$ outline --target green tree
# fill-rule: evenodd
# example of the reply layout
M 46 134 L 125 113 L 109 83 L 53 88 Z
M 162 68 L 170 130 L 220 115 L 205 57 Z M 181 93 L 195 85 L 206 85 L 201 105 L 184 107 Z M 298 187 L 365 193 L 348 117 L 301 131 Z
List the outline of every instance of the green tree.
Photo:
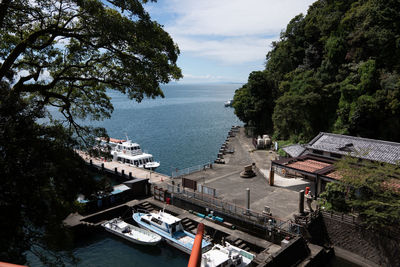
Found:
M 105 1 L 107 5 L 101 1 L 60 1 L 52 0 L 34 1 L 16 0 L 2 2 L 0 22 L 1 36 L 0 56 L 2 63 L 0 67 L 0 79 L 11 84 L 8 95 L 23 96 L 41 105 L 51 105 L 57 107 L 73 128 L 80 129 L 75 122 L 76 118 L 85 118 L 98 119 L 111 116 L 112 106 L 106 94 L 106 89 L 117 90 L 128 95 L 131 99 L 142 100 L 144 96 L 153 97 L 164 96 L 158 84 L 182 77 L 176 62 L 179 50 L 170 37 L 157 22 L 152 21 L 138 0 Z
M 379 230 L 380 228 L 391 229 L 396 229 L 400 220 L 400 180 L 399 165 L 386 164 L 367 161 L 360 162 L 357 158 L 351 158 L 350 157 L 342 160 L 337 163 L 337 171 L 341 177 L 339 183 L 333 183 L 328 185 L 325 192 L 320 196 L 327 201 L 327 207 L 337 211 L 344 212 L 352 211 L 358 213 L 363 222 L 367 227 Z M 359 153 L 369 153 L 367 151 Z
M 82 160 L 72 149 L 82 145 L 90 147 L 96 135 L 105 134 L 104 130 L 87 127 L 78 123 L 79 119 L 99 120 L 110 116 L 113 109 L 106 90 L 116 90 L 126 94 L 129 98 L 140 101 L 145 97 L 164 96 L 159 85 L 181 77 L 181 72 L 176 63 L 179 52 L 178 47 L 158 23 L 152 20 L 141 4 L 148 1 L 132 0 L 87 1 L 75 0 L 58 1 L 54 0 L 5 0 L 0 3 L 0 152 L 0 211 L 2 215 L 0 222 L 0 259 L 16 263 L 26 263 L 23 252 L 29 249 L 46 264 L 53 264 L 40 252 L 44 250 L 57 250 L 68 241 L 61 222 L 69 212 L 75 209 L 74 202 L 79 192 L 88 196 L 96 192 L 98 188 L 85 168 Z M 47 111 L 48 106 L 58 110 L 65 118 L 59 121 L 53 120 Z M 59 266 L 63 264 L 59 254 L 54 254 L 53 263 Z
M 269 79 L 269 83 L 280 89 L 277 94 L 273 94 L 274 111 L 272 115 L 272 123 L 277 139 L 290 138 L 307 141 L 320 131 L 326 131 L 396 141 L 400 140 L 399 132 L 397 128 L 400 124 L 400 117 L 398 113 L 398 104 L 400 100 L 398 90 L 400 67 L 399 59 L 400 53 L 400 6 L 397 1 L 365 0 L 346 0 L 331 1 L 319 0 L 311 5 L 306 16 L 297 15 L 290 21 L 278 40 L 272 44 L 272 49 L 266 56 L 267 61 L 264 73 Z M 271 122 L 267 119 L 261 119 L 256 116 L 252 123 L 260 130 Z M 253 114 L 254 100 L 250 97 L 247 104 L 242 102 L 240 108 L 249 107 L 250 110 L 244 109 L 239 112 Z M 266 109 L 264 114 L 272 114 Z
M 251 122 L 258 122 L 257 132 L 261 134 L 267 132 L 271 132 L 273 128 L 271 115 L 275 104 L 274 101 L 278 92 L 272 78 L 270 77 L 269 73 L 260 71 L 250 73 L 248 83 L 246 84 L 235 92 L 233 106 L 235 109 L 235 113 L 238 117 L 240 119 L 247 124 Z

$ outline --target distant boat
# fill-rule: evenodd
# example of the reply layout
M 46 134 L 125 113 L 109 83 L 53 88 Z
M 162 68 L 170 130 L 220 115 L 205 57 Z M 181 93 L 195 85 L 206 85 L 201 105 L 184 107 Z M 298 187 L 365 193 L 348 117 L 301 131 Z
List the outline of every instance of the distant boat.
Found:
M 141 227 L 152 231 L 161 236 L 165 239 L 167 243 L 173 246 L 186 253 L 190 254 L 194 243 L 195 236 L 192 234 L 184 230 L 180 219 L 174 216 L 163 211 L 159 211 L 158 213 L 152 213 L 134 212 L 133 217 L 134 221 Z M 202 251 L 204 252 L 211 248 L 211 243 L 207 241 L 203 240 L 202 243 Z
M 113 157 L 113 161 L 117 161 L 120 162 L 141 168 L 153 170 L 160 166 L 160 163 L 153 160 L 153 156 L 151 154 L 145 153 L 141 150 L 140 145 L 131 141 L 127 138 L 126 140 L 122 140 L 111 138 L 108 141 L 102 138 L 99 139 L 103 145 L 109 145 L 111 149 L 110 153 Z
M 127 240 L 137 244 L 153 246 L 157 244 L 163 239 L 158 235 L 153 232 L 131 225 L 118 218 L 116 218 L 102 224 L 103 227 L 109 232 L 119 236 Z
M 239 248 L 232 245 L 225 241 L 225 246 L 217 244 L 210 250 L 202 254 L 201 267 L 227 266 L 238 267 L 242 267 L 247 266 L 253 261 L 254 255 L 244 250 Z
M 231 107 L 233 103 L 233 102 L 232 98 L 231 100 L 226 101 L 224 104 L 225 107 Z

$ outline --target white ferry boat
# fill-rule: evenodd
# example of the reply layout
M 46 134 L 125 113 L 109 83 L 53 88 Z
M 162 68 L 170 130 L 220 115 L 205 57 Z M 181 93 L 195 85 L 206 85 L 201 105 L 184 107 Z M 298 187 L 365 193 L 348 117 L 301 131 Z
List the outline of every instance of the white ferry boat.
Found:
M 231 107 L 233 103 L 233 99 L 229 100 L 225 102 L 224 101 L 224 106 L 227 107 Z
M 158 211 L 160 212 L 154 213 L 133 212 L 133 218 L 138 225 L 143 228 L 150 230 L 163 237 L 166 241 L 166 242 L 175 247 L 186 253 L 190 254 L 194 243 L 195 235 L 192 234 L 184 230 L 180 219 L 174 216 L 163 211 Z M 204 239 L 202 242 L 202 251 L 204 252 L 210 249 L 212 244 Z
M 117 235 L 127 240 L 137 244 L 153 246 L 157 244 L 163 239 L 158 235 L 153 232 L 129 224 L 118 218 L 116 218 L 102 224 L 103 227 L 109 232 Z
M 232 245 L 225 241 L 225 246 L 220 245 L 218 244 L 214 245 L 212 249 L 202 254 L 201 267 L 233 266 L 238 267 L 243 267 L 247 266 L 253 261 L 254 255 L 244 250 L 239 248 Z
M 145 153 L 142 151 L 139 144 L 133 142 L 127 138 L 127 140 L 122 140 L 110 138 L 108 142 L 103 139 L 100 139 L 103 145 L 109 145 L 111 149 L 110 153 L 113 157 L 113 161 L 121 162 L 129 165 L 147 169 L 154 170 L 161 165 L 153 160 L 153 156 L 151 154 Z

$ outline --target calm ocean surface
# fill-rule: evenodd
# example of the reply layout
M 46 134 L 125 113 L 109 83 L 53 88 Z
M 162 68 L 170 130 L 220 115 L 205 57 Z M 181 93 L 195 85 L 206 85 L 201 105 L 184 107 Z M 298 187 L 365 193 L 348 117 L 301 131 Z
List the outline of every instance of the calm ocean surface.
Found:
M 95 124 L 106 128 L 110 137 L 125 139 L 125 133 L 133 141 L 139 143 L 144 150 L 152 154 L 156 161 L 160 161 L 160 166 L 156 171 L 169 175 L 177 168 L 182 169 L 212 161 L 216 158 L 219 148 L 223 144 L 232 125 L 243 125 L 234 114 L 233 109 L 224 107 L 224 102 L 233 98 L 234 92 L 241 84 L 195 85 L 175 85 L 162 86 L 165 95 L 165 99 L 144 99 L 141 104 L 130 100 L 125 96 L 114 92 L 110 93 L 114 107 L 112 118 Z M 97 233 L 87 237 L 77 243 L 73 253 L 81 260 L 78 266 L 176 266 L 187 266 L 189 256 L 176 249 L 164 244 L 151 248 L 135 245 L 103 231 Z M 30 257 L 29 266 L 41 266 L 40 262 Z
M 242 85 L 236 84 L 220 84 L 216 85 L 166 85 L 162 87 L 165 95 L 164 99 L 146 99 L 139 103 L 129 100 L 126 96 L 114 92 L 110 94 L 115 109 L 110 120 L 103 121 L 99 124 L 107 129 L 110 137 L 125 139 L 125 133 L 133 141 L 139 143 L 143 150 L 153 154 L 155 160 L 160 162 L 160 166 L 156 171 L 164 174 L 171 175 L 171 171 L 206 163 L 214 160 L 232 125 L 240 125 L 241 123 L 233 113 L 233 109 L 224 107 L 224 102 L 233 98 L 234 91 Z

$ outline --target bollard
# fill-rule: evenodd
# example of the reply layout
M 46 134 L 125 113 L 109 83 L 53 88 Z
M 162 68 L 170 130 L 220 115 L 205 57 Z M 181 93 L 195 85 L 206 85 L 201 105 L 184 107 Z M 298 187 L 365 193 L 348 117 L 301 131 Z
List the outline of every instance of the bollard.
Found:
M 269 185 L 272 186 L 274 185 L 274 170 L 271 166 L 269 178 Z
M 116 166 L 114 169 L 115 174 L 117 174 L 118 173 L 117 168 Z
M 271 216 L 270 207 L 268 206 L 264 206 L 264 210 L 263 213 Z
M 299 193 L 299 212 L 300 214 L 304 214 L 304 190 L 300 190 Z
M 92 159 L 90 159 L 90 165 L 93 165 Z
M 246 194 L 247 192 L 246 197 L 247 195 L 246 200 L 246 204 L 247 212 L 251 211 L 250 210 L 250 189 L 248 188 L 246 188 Z
M 125 177 L 123 176 L 125 176 L 124 169 L 122 169 L 121 172 L 121 176 Z
M 129 172 L 129 178 L 132 179 L 132 172 Z
M 104 171 L 104 163 L 101 163 L 101 170 Z

